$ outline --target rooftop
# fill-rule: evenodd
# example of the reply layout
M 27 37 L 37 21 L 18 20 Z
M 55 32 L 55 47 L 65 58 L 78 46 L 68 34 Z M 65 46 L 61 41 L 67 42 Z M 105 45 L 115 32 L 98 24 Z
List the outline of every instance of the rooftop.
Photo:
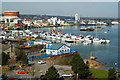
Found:
M 66 46 L 68 45 L 62 43 L 58 43 L 58 44 L 55 43 L 51 45 L 49 49 L 53 50 L 57 50 L 63 46 L 63 45 L 67 45 Z
M 52 44 L 52 46 L 50 46 L 50 49 L 54 50 L 58 50 L 60 48 L 64 45 L 66 44 L 60 43 L 56 44 Z
M 6 12 L 20 12 L 18 11 L 3 11 Z

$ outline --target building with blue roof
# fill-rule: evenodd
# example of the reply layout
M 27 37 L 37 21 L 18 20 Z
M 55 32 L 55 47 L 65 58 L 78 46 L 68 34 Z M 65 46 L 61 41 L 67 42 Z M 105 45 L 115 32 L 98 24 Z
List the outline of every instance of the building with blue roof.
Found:
M 46 54 L 55 55 L 57 55 L 69 53 L 71 52 L 71 48 L 65 44 L 61 43 L 57 43 L 59 44 L 53 44 L 46 47 Z

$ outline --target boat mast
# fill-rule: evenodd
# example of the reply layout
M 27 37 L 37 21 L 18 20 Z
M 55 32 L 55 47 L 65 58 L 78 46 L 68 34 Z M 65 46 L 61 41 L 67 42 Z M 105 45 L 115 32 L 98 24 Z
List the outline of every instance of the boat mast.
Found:
M 97 30 L 97 26 L 96 29 L 96 39 L 98 37 Z
M 90 58 L 92 56 L 92 52 L 90 52 Z
M 94 53 L 90 52 L 90 58 L 94 55 L 92 54 Z

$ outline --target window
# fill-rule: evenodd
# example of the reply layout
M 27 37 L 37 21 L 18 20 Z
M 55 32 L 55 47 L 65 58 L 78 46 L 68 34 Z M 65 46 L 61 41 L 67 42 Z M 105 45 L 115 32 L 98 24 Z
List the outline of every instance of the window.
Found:
M 10 22 L 14 22 L 13 19 L 10 19 Z
M 9 22 L 9 19 L 6 19 L 7 22 Z

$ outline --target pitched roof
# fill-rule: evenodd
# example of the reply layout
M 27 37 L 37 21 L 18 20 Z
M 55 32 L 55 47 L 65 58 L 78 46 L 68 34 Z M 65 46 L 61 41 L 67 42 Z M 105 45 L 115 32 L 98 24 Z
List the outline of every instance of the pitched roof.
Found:
M 10 49 L 10 45 L 6 45 L 2 44 L 1 47 L 2 47 L 2 51 L 4 51 L 8 49 L 9 47 Z
M 53 50 L 57 50 L 63 46 L 64 45 L 66 44 L 60 43 L 56 44 L 52 44 L 49 49 Z

